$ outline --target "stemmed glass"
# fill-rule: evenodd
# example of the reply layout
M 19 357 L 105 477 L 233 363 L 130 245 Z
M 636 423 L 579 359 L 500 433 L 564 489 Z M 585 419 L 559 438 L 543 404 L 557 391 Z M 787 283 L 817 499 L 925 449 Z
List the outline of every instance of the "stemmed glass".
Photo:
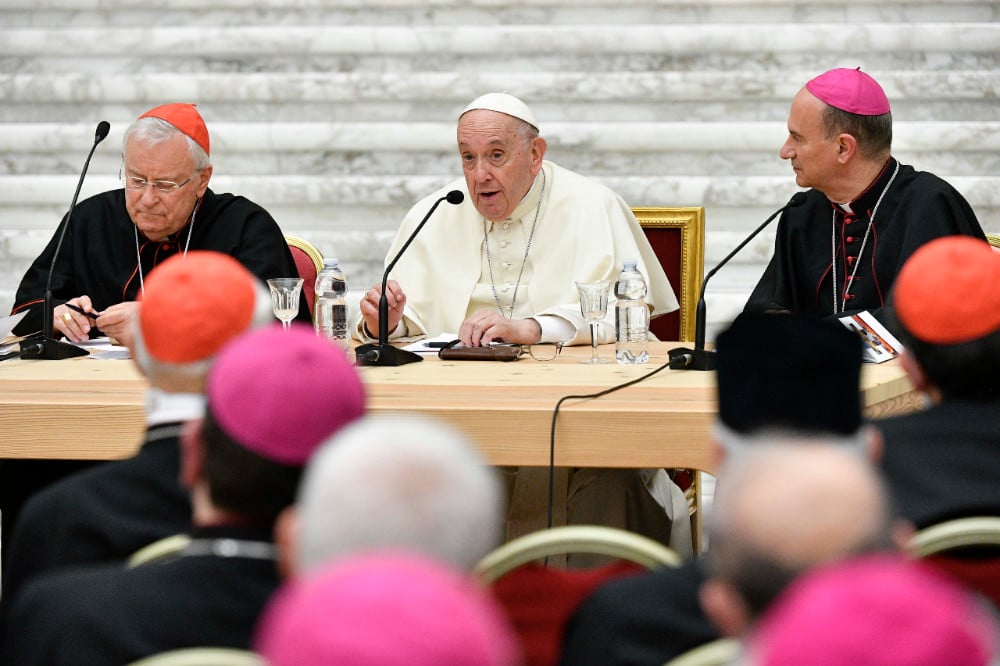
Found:
M 284 330 L 288 330 L 290 326 L 290 321 L 298 314 L 300 293 L 303 283 L 303 278 L 274 278 L 266 280 L 271 292 L 273 313 L 282 323 Z
M 598 364 L 611 362 L 598 357 L 598 326 L 606 314 L 608 306 L 610 286 L 610 281 L 603 280 L 591 282 L 576 282 L 579 295 L 581 314 L 590 323 L 592 354 L 590 359 L 581 362 L 587 364 Z

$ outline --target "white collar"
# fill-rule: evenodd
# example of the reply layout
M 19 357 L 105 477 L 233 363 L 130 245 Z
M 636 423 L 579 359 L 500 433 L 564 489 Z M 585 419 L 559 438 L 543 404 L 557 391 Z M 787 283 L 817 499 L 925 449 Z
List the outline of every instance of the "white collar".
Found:
M 169 393 L 157 388 L 148 388 L 145 397 L 147 426 L 154 426 L 166 423 L 174 423 L 197 419 L 204 415 L 205 400 L 203 394 L 181 393 Z

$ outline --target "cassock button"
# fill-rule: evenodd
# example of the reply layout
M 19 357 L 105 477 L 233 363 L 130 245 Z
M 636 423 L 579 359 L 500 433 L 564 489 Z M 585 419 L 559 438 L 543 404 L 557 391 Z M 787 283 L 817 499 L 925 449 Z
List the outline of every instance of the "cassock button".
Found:
M 509 246 L 510 245 L 510 241 L 505 240 L 501 242 L 501 247 L 505 248 Z
M 853 236 L 847 236 L 845 239 L 846 243 L 853 243 L 854 241 L 854 240 Z
M 505 285 L 502 289 L 502 292 L 505 293 L 509 292 L 510 288 L 510 286 L 509 285 Z
M 855 258 L 854 256 L 848 256 L 847 259 L 848 263 L 854 263 L 852 262 L 856 259 Z
M 503 262 L 502 267 L 505 269 L 509 269 L 511 265 L 511 263 L 509 262 Z
M 163 245 L 162 243 L 161 249 L 165 251 L 169 251 L 170 250 L 172 246 L 168 243 L 164 243 Z
M 510 225 L 511 224 L 506 222 L 502 224 L 502 229 L 506 230 L 509 229 Z

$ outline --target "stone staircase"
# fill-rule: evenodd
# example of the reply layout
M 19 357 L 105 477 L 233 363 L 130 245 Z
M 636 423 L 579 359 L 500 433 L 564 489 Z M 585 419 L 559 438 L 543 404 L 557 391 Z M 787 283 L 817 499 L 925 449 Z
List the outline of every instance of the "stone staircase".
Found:
M 402 216 L 415 200 L 459 174 L 453 126 L 458 110 L 483 91 L 508 90 L 530 103 L 549 142 L 549 159 L 607 183 L 633 205 L 706 205 L 706 267 L 711 267 L 796 189 L 790 168 L 778 157 L 790 99 L 807 79 L 834 66 L 860 66 L 880 79 L 894 107 L 896 157 L 948 179 L 969 199 L 988 231 L 1000 232 L 1000 3 L 977 0 L 646 0 L 215 0 L 174 0 L 160 7 L 135 0 L 3 0 L 0 17 L 0 310 L 7 312 L 20 276 L 51 235 L 68 204 L 98 121 L 111 121 L 112 133 L 94 157 L 81 197 L 118 186 L 121 134 L 139 112 L 165 101 L 197 101 L 212 134 L 215 190 L 243 193 L 269 209 L 286 232 L 313 240 L 325 254 L 339 255 L 353 289 L 365 289 L 379 278 L 384 253 Z M 737 313 L 769 257 L 773 236 L 765 232 L 715 278 L 708 289 L 710 336 Z

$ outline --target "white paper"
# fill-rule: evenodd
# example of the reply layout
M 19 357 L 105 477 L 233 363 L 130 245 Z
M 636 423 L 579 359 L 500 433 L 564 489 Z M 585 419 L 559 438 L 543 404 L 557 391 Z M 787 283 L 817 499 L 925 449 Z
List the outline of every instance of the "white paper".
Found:
M 12 335 L 12 329 L 27 315 L 28 309 L 17 314 L 0 318 L 0 340 Z
M 882 363 L 898 356 L 903 350 L 903 345 L 867 310 L 856 314 L 839 318 L 841 322 L 849 329 L 859 334 L 864 344 L 863 361 L 870 363 Z
M 458 338 L 457 333 L 444 333 L 435 337 L 427 338 L 421 340 L 410 344 L 404 347 L 405 350 L 421 354 L 437 354 L 441 347 L 439 346 L 428 346 L 432 343 L 448 343 Z

